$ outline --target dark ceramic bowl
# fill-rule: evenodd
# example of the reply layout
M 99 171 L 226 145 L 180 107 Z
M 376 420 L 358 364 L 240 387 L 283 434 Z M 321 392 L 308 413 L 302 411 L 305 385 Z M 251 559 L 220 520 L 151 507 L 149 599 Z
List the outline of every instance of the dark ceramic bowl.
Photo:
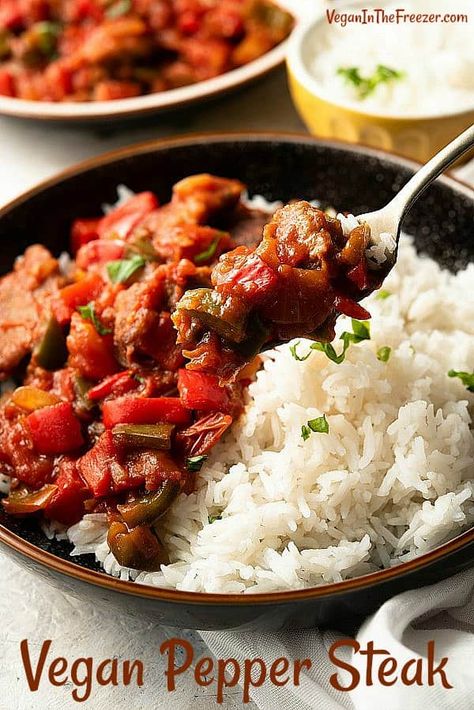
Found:
M 114 202 L 116 184 L 123 183 L 136 191 L 153 189 L 162 201 L 169 198 L 171 185 L 187 175 L 205 171 L 242 180 L 252 193 L 262 194 L 269 199 L 314 198 L 356 214 L 381 207 L 399 190 L 416 168 L 415 164 L 380 152 L 336 143 L 324 143 L 304 136 L 272 135 L 234 135 L 193 137 L 150 143 L 112 153 L 80 165 L 30 191 L 0 210 L 1 272 L 9 271 L 16 255 L 33 242 L 43 242 L 56 253 L 66 248 L 69 224 L 75 217 L 99 214 L 102 202 Z M 400 566 L 336 584 L 289 592 L 240 596 L 168 591 L 117 580 L 104 574 L 89 556 L 68 558 L 69 544 L 45 539 L 33 521 L 12 519 L 0 513 L 0 545 L 3 552 L 62 590 L 107 606 L 110 613 L 145 614 L 159 622 L 181 628 L 254 630 L 330 626 L 353 631 L 364 617 L 393 595 L 440 580 L 471 566 L 474 558 L 474 528 L 432 551 Z M 462 268 L 474 257 L 474 191 L 451 178 L 442 178 L 429 188 L 412 209 L 403 228 L 415 235 L 417 247 L 451 270 Z

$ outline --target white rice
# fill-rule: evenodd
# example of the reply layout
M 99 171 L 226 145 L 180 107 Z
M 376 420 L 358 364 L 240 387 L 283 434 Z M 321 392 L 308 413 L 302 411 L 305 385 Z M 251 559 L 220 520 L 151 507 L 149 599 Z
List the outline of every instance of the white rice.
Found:
M 334 364 L 321 352 L 313 351 L 306 361 L 296 361 L 286 345 L 268 355 L 249 392 L 249 401 L 244 415 L 214 451 L 198 477 L 196 493 L 181 496 L 157 529 L 170 554 L 171 564 L 152 574 L 121 568 L 107 549 L 105 516 L 89 515 L 67 532 L 76 554 L 93 553 L 108 573 L 142 583 L 184 590 L 229 593 L 251 593 L 300 588 L 338 581 L 413 558 L 463 530 L 474 522 L 473 481 L 474 443 L 472 424 L 474 397 L 458 379 L 447 377 L 448 369 L 472 371 L 474 360 L 474 265 L 456 275 L 441 270 L 434 261 L 418 256 L 407 237 L 401 243 L 397 265 L 383 286 L 391 295 L 382 300 L 373 295 L 365 303 L 372 314 L 371 340 L 351 345 L 343 364 Z M 306 442 L 300 437 L 302 424 L 325 413 L 330 427 L 329 434 L 312 433 Z M 388 363 L 380 362 L 375 355 L 383 345 L 392 348 Z M 300 341 L 297 351 L 301 356 L 309 352 L 310 341 Z M 337 331 L 352 329 L 348 319 L 341 319 Z M 222 517 L 209 524 L 210 515 Z
M 404 14 L 466 15 L 469 21 L 405 22 L 400 20 L 398 24 L 383 22 L 350 23 L 346 25 L 324 22 L 315 28 L 308 60 L 311 73 L 329 98 L 345 103 L 350 102 L 355 108 L 404 116 L 438 115 L 446 111 L 455 112 L 474 108 L 474 45 L 472 41 L 472 26 L 474 16 L 472 0 L 457 0 L 456 4 L 442 3 L 437 0 L 408 0 L 402 4 L 384 3 L 375 6 L 380 14 L 384 8 L 387 15 L 400 11 Z M 364 78 L 372 76 L 378 64 L 404 73 L 402 79 L 380 84 L 367 98 L 360 99 L 355 87 L 338 74 L 338 69 L 357 67 Z M 349 7 L 333 8 L 336 12 L 362 16 L 362 7 L 368 8 L 360 4 Z M 368 11 L 375 17 L 374 11 L 370 5 Z

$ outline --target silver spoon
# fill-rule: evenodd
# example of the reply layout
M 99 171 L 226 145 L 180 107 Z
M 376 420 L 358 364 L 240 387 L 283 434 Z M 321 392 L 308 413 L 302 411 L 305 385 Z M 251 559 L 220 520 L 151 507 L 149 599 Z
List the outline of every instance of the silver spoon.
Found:
M 392 200 L 384 207 L 376 211 L 361 215 L 356 218 L 360 223 L 366 223 L 370 229 L 370 245 L 383 245 L 379 235 L 383 233 L 388 233 L 394 237 L 396 246 L 393 251 L 386 255 L 386 260 L 377 266 L 383 272 L 384 278 L 395 264 L 402 223 L 406 214 L 415 201 L 429 185 L 435 179 L 450 165 L 471 148 L 474 147 L 474 124 L 445 147 L 416 172 Z M 286 341 L 272 341 L 262 346 L 262 351 L 272 349 Z
M 358 216 L 358 221 L 369 225 L 371 233 L 370 242 L 373 246 L 382 244 L 380 237 L 381 233 L 388 233 L 393 236 L 398 247 L 402 222 L 406 214 L 416 200 L 429 185 L 434 180 L 449 166 L 467 151 L 474 146 L 474 124 L 446 146 L 417 171 L 414 175 L 388 204 L 379 210 Z M 387 256 L 391 267 L 396 259 L 396 247 L 394 252 Z M 389 266 L 385 261 L 382 268 Z

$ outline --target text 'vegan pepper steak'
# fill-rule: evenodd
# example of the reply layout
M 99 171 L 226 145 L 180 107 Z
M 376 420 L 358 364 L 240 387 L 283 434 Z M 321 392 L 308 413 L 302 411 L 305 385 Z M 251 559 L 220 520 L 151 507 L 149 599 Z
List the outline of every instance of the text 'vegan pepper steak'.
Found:
M 0 279 L 0 378 L 8 384 L 0 402 L 0 470 L 11 477 L 10 494 L 1 501 L 8 514 L 23 515 L 35 513 L 68 526 L 78 522 L 87 512 L 106 512 L 109 519 L 108 543 L 120 565 L 153 571 L 168 560 L 155 526 L 180 494 L 190 492 L 206 456 L 243 410 L 244 390 L 260 365 L 256 355 L 265 343 L 301 335 L 330 341 L 338 312 L 358 318 L 369 316 L 357 301 L 374 287 L 366 260 L 367 232 L 360 226 L 344 237 L 340 222 L 303 201 L 279 209 L 260 235 L 269 214 L 245 206 L 241 182 L 205 174 L 188 177 L 175 185 L 171 201 L 161 207 L 152 192 L 136 194 L 101 218 L 75 220 L 71 230 L 71 248 L 74 258 L 65 269 L 43 246 L 30 246 L 10 274 Z

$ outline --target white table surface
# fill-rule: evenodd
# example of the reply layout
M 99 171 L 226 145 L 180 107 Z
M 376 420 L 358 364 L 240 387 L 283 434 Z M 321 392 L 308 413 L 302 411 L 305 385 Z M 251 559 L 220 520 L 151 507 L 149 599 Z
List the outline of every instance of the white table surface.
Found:
M 304 127 L 291 103 L 283 69 L 276 71 L 266 78 L 235 93 L 200 106 L 189 107 L 182 111 L 164 114 L 120 126 L 113 124 L 77 128 L 55 124 L 25 121 L 8 118 L 0 118 L 0 203 L 5 202 L 36 183 L 68 166 L 95 155 L 141 141 L 191 133 L 229 131 L 249 131 L 262 130 L 303 131 Z

